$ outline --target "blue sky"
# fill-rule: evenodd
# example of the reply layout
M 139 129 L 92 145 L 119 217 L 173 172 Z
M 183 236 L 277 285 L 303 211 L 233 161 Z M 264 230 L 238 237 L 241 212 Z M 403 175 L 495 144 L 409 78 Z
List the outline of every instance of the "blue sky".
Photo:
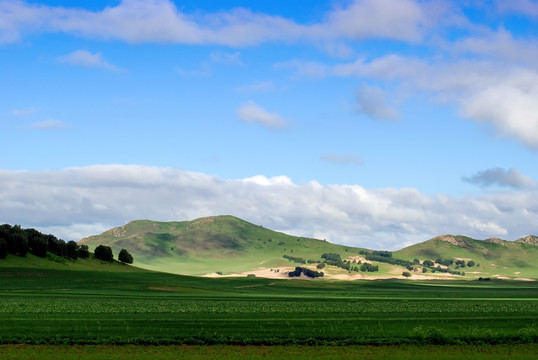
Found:
M 316 1 L 174 1 L 166 0 L 82 1 L 0 1 L 0 133 L 0 222 L 17 223 L 77 240 L 134 219 L 179 220 L 228 213 L 283 231 L 371 248 L 397 248 L 444 233 L 463 234 L 479 238 L 496 237 L 512 240 L 538 231 L 538 9 L 537 1 L 438 1 L 394 0 Z

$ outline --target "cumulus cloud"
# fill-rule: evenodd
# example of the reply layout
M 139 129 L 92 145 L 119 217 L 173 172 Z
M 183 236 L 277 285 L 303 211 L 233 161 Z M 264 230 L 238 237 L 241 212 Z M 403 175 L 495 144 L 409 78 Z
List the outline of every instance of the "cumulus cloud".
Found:
M 482 187 L 498 186 L 503 187 L 508 187 L 516 189 L 529 189 L 534 188 L 538 185 L 532 178 L 523 174 L 518 170 L 514 168 L 508 170 L 500 168 L 492 168 L 486 170 L 480 171 L 470 177 L 464 177 L 463 180 L 470 183 L 478 185 Z
M 49 131 L 47 130 L 54 130 L 63 129 L 67 127 L 68 125 L 64 122 L 54 119 L 49 119 L 42 121 L 38 122 L 34 122 L 28 126 L 32 129 Z
M 356 94 L 357 108 L 358 111 L 370 117 L 387 120 L 395 120 L 398 116 L 397 112 L 389 107 L 386 102 L 385 92 L 380 88 L 376 86 L 370 86 L 363 84 L 358 90 Z
M 116 71 L 119 70 L 116 66 L 105 61 L 102 57 L 102 53 L 92 53 L 88 51 L 84 50 L 78 50 L 71 53 L 58 57 L 58 61 L 64 63 L 71 65 L 95 68 L 99 68 Z
M 27 171 L 0 170 L 0 221 L 52 232 L 63 238 L 77 240 L 84 236 L 99 233 L 108 228 L 121 225 L 133 219 L 150 219 L 164 221 L 187 220 L 210 215 L 231 214 L 270 228 L 301 236 L 313 236 L 334 242 L 374 248 L 394 249 L 438 235 L 447 233 L 464 234 L 480 238 L 496 236 L 512 239 L 537 231 L 534 226 L 538 221 L 538 192 L 533 190 L 489 193 L 476 197 L 427 196 L 412 188 L 391 188 L 367 189 L 359 185 L 322 185 L 314 181 L 297 185 L 285 176 L 270 178 L 262 176 L 233 180 L 224 180 L 217 177 L 170 168 L 129 165 L 101 165 L 57 170 Z
M 0 42 L 6 43 L 18 41 L 26 34 L 44 32 L 60 32 L 94 38 L 115 39 L 132 43 L 151 42 L 194 44 L 216 44 L 232 46 L 254 45 L 262 42 L 273 41 L 295 41 L 304 40 L 317 41 L 331 39 L 356 39 L 372 37 L 378 37 L 409 41 L 419 41 L 425 32 L 424 28 L 430 19 L 425 12 L 428 8 L 413 0 L 357 0 L 342 8 L 333 9 L 326 14 L 325 20 L 314 24 L 303 25 L 282 17 L 253 12 L 247 9 L 240 8 L 212 13 L 186 14 L 179 10 L 171 0 L 123 0 L 117 5 L 107 7 L 99 11 L 94 11 L 65 7 L 36 5 L 20 0 L 0 0 Z M 339 54 L 345 48 L 340 41 Z
M 287 126 L 287 122 L 279 115 L 276 113 L 271 113 L 262 107 L 258 105 L 252 101 L 250 101 L 238 109 L 238 115 L 241 120 L 250 123 L 256 123 L 268 128 L 273 129 L 277 129 L 282 128 Z

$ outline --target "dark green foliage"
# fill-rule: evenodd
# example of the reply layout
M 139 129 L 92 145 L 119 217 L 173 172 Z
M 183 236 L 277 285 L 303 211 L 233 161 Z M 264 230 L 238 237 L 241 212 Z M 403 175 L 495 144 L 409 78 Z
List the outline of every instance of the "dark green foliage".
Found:
M 8 251 L 7 250 L 7 243 L 4 238 L 0 238 L 0 259 L 4 259 L 7 255 Z
M 330 261 L 341 262 L 342 260 L 340 255 L 335 253 L 325 253 L 321 255 L 322 260 L 323 259 L 325 259 Z
M 451 259 L 446 259 L 438 258 L 434 261 L 438 264 L 442 265 L 449 266 L 453 265 L 454 261 Z
M 385 263 L 407 267 L 413 265 L 413 263 L 407 260 L 392 258 L 392 253 L 389 252 L 375 251 L 371 254 L 369 254 L 365 255 L 366 260 L 373 261 L 381 262 Z M 384 255 L 380 255 L 379 253 L 384 253 Z
M 111 262 L 113 261 L 113 253 L 111 247 L 103 245 L 98 245 L 94 251 L 94 254 L 95 258 L 101 260 Z
M 316 267 L 319 269 L 323 269 L 326 265 L 326 263 L 322 262 L 323 263 L 319 263 Z
M 69 258 L 76 260 L 78 257 L 78 246 L 76 242 L 71 240 L 72 241 L 68 241 L 66 245 L 66 256 Z
M 33 254 L 40 257 L 46 257 L 47 252 L 48 248 L 48 242 L 46 236 L 34 229 L 26 229 L 28 239 L 28 243 L 29 251 Z
M 374 250 L 373 252 L 372 250 L 372 255 L 383 257 L 390 258 L 392 257 L 392 252 L 388 251 L 384 251 Z
M 467 266 L 469 267 L 473 267 L 475 266 L 475 262 L 472 260 L 471 260 L 467 262 Z
M 26 233 L 19 225 L 15 225 L 15 226 L 11 228 L 11 232 L 10 236 L 11 240 L 11 245 L 12 247 L 10 252 L 15 255 L 22 257 L 26 256 L 28 249 L 28 238 Z M 9 249 L 9 241 L 8 243 L 8 251 Z
M 365 272 L 376 272 L 380 269 L 379 268 L 377 265 L 373 265 L 369 263 L 363 263 L 360 268 L 360 271 Z
M 285 258 L 296 263 L 305 264 L 306 264 L 306 260 L 303 258 L 299 257 L 295 257 L 287 255 L 283 255 L 283 258 Z
M 78 248 L 77 254 L 79 258 L 81 258 L 85 259 L 89 258 L 90 253 L 87 245 L 79 245 Z
M 126 249 L 122 249 L 119 254 L 118 256 L 118 260 L 121 262 L 129 264 L 132 264 L 133 262 L 133 257 Z
M 417 265 L 420 264 L 420 260 L 416 258 L 413 260 L 413 264 Z
M 407 277 L 411 277 L 411 273 L 409 272 L 404 271 L 402 274 L 402 276 Z
M 423 265 L 429 267 L 433 267 L 435 265 L 433 261 L 429 260 L 424 260 L 423 263 Z
M 297 277 L 301 275 L 301 273 L 305 273 L 305 276 L 313 278 L 322 277 L 324 276 L 324 273 L 302 267 L 296 267 L 294 271 L 288 273 L 289 278 L 290 277 Z
M 458 260 L 454 263 L 458 266 L 463 268 L 467 265 L 466 264 L 465 260 Z

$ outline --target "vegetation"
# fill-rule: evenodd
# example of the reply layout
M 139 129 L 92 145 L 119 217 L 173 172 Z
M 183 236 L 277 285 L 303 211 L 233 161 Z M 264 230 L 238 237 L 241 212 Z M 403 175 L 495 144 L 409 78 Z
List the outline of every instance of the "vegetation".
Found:
M 493 280 L 485 282 L 454 281 L 450 283 L 435 281 L 358 281 L 348 282 L 319 280 L 315 281 L 250 278 L 198 278 L 151 272 L 94 259 L 80 260 L 68 264 L 88 264 L 92 270 L 75 270 L 57 262 L 29 254 L 27 259 L 35 268 L 13 266 L 20 258 L 12 257 L 0 262 L 0 276 L 2 280 L 0 316 L 0 342 L 7 344 L 206 344 L 237 345 L 340 345 L 363 344 L 379 345 L 402 344 L 530 344 L 538 342 L 538 284 Z

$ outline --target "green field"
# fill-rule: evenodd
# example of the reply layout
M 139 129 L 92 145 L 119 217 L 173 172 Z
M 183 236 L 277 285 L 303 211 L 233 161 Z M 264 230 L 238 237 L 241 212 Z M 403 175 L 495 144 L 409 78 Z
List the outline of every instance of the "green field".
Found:
M 1 267 L 0 342 L 6 344 L 126 344 L 153 345 L 159 344 L 280 345 L 308 345 L 489 344 L 536 343 L 538 339 L 538 287 L 537 283 L 492 280 L 488 282 L 470 281 L 435 282 L 417 281 L 370 281 L 284 280 L 249 278 L 231 278 L 211 279 L 181 276 L 143 271 L 93 271 L 35 268 Z

